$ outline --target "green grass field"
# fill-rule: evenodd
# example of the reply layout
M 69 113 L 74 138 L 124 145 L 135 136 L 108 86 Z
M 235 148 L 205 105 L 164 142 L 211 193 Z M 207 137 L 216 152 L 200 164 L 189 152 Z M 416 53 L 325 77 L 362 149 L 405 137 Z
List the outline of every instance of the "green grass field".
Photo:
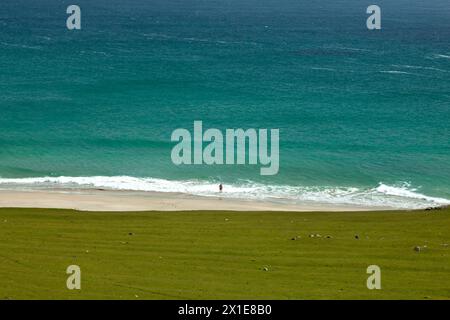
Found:
M 232 212 L 182 212 L 104 213 L 40 209 L 0 209 L 0 299 L 450 299 L 450 210 L 398 212 L 317 213 L 262 212 L 258 213 Z M 367 290 L 367 267 L 374 264 L 381 268 L 382 290 Z M 66 268 L 70 265 L 78 265 L 81 269 L 81 290 L 68 290 Z M 417 246 L 423 247 L 419 253 L 413 249 Z

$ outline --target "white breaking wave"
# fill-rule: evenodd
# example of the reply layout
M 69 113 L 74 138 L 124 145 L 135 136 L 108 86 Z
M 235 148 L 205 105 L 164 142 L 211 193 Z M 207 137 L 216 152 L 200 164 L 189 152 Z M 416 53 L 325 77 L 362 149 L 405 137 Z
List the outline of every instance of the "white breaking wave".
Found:
M 388 70 L 384 71 L 380 71 L 380 73 L 396 74 L 407 74 L 412 75 L 412 73 L 407 72 L 403 71 L 391 70 Z
M 0 188 L 6 190 L 30 190 L 55 189 L 59 190 L 90 189 L 121 190 L 147 192 L 181 193 L 200 196 L 223 197 L 242 199 L 277 201 L 286 201 L 290 203 L 312 202 L 319 203 L 388 208 L 411 209 L 417 209 L 436 206 L 450 205 L 450 200 L 423 195 L 406 183 L 398 186 L 391 186 L 381 183 L 377 187 L 364 189 L 353 187 L 320 187 L 277 185 L 268 185 L 251 182 L 246 182 L 238 184 L 224 184 L 224 189 L 222 193 L 218 193 L 218 182 L 195 180 L 185 180 L 181 181 L 150 178 L 140 178 L 125 176 L 119 176 L 107 177 L 103 176 L 83 177 L 63 177 L 22 178 L 16 179 L 0 178 Z
M 437 58 L 441 58 L 450 59 L 450 55 L 438 54 L 436 54 L 435 57 Z
M 418 66 L 408 65 L 392 65 L 393 67 L 398 68 L 416 69 L 417 70 L 427 70 L 443 72 L 450 72 L 446 70 L 433 67 Z

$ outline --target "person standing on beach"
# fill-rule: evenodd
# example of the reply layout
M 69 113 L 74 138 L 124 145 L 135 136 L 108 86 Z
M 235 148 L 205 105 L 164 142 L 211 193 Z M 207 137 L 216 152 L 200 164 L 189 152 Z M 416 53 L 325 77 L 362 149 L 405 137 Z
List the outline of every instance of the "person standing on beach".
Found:
M 219 186 L 219 191 L 222 192 L 223 190 L 223 186 L 221 183 Z

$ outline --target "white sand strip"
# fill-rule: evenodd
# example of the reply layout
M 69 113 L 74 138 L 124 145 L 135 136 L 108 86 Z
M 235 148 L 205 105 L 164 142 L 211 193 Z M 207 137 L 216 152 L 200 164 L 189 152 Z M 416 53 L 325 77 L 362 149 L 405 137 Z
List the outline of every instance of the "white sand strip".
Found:
M 2 190 L 0 194 L 0 207 L 17 208 L 45 208 L 74 209 L 84 211 L 148 211 L 217 210 L 248 211 L 361 211 L 390 209 L 384 208 L 364 207 L 317 203 L 293 204 L 276 203 L 265 201 L 247 201 L 216 197 L 201 197 L 182 194 L 176 194 L 145 192 L 105 191 L 101 190 L 63 191 L 8 191 Z

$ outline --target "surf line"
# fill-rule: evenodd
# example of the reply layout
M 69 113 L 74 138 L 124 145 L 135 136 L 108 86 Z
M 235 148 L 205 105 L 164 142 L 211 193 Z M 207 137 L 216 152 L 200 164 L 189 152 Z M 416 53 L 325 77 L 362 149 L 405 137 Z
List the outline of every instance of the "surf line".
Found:
M 203 132 L 203 125 L 202 121 L 194 121 L 193 128 L 193 134 L 188 130 L 183 128 L 179 128 L 173 131 L 171 137 L 171 142 L 178 142 L 173 148 L 171 154 L 172 162 L 176 165 L 200 165 L 204 164 L 209 165 L 243 165 L 247 164 L 252 165 L 261 165 L 260 172 L 261 175 L 276 175 L 279 170 L 279 129 L 270 129 L 270 144 L 269 143 L 269 129 L 226 129 L 225 135 L 219 129 L 211 128 Z M 270 146 L 270 155 L 268 150 Z M 207 143 L 205 147 L 203 143 Z

